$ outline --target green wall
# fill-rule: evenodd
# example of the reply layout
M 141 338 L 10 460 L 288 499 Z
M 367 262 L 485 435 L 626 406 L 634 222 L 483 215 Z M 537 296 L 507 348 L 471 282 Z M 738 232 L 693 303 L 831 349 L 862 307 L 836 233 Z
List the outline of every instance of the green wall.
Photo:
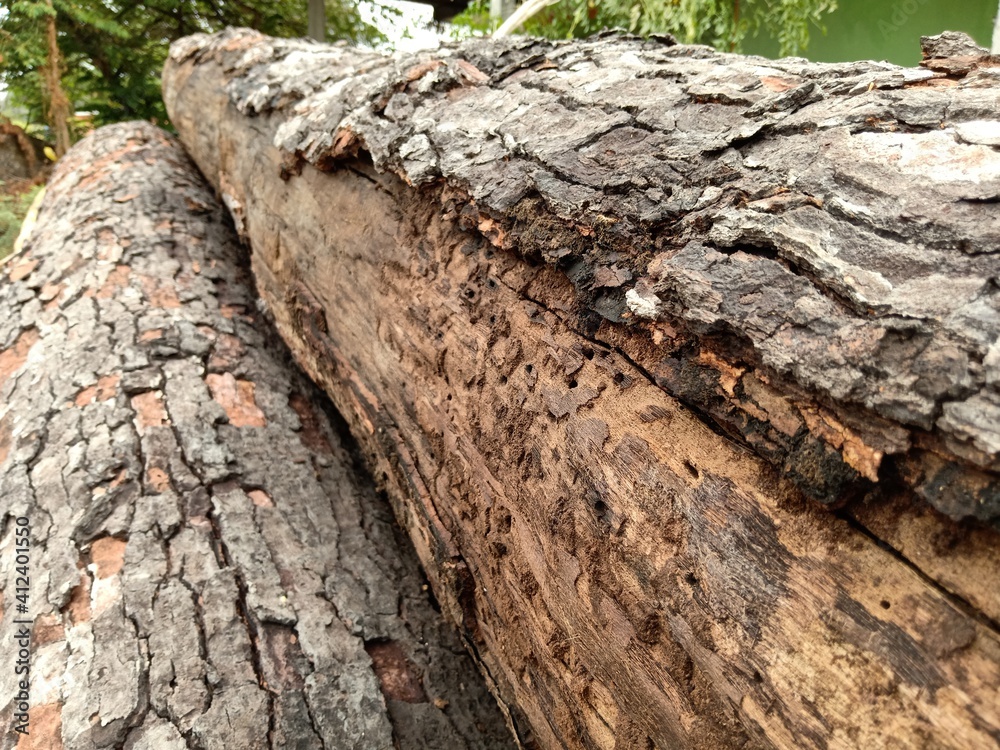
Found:
M 886 60 L 903 65 L 915 65 L 920 61 L 919 37 L 947 30 L 959 30 L 970 34 L 981 45 L 989 47 L 992 35 L 993 19 L 997 11 L 997 0 L 838 0 L 838 9 L 826 17 L 826 35 L 814 28 L 810 35 L 810 44 L 805 54 L 810 59 L 829 62 L 867 59 Z M 747 39 L 745 52 L 773 57 L 777 54 L 777 45 L 770 39 Z

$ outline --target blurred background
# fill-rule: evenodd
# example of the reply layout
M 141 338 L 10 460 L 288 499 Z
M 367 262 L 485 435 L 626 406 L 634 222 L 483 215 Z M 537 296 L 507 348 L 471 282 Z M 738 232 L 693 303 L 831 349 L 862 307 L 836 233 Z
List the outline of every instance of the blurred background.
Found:
M 191 33 L 216 31 L 227 26 L 246 26 L 274 36 L 305 36 L 328 41 L 340 39 L 386 51 L 428 48 L 445 41 L 492 33 L 500 26 L 514 24 L 516 32 L 555 38 L 584 37 L 607 28 L 621 28 L 637 34 L 670 33 L 683 42 L 709 44 L 720 50 L 776 57 L 796 54 L 816 61 L 881 60 L 912 66 L 920 60 L 919 37 L 947 30 L 965 31 L 985 47 L 991 46 L 999 0 L 555 0 L 471 0 L 434 0 L 424 3 L 395 0 L 157 0 L 130 2 L 116 0 L 6 0 L 0 3 L 0 258 L 10 251 L 24 216 L 43 183 L 53 161 L 90 129 L 111 122 L 140 118 L 170 127 L 160 98 L 159 73 L 171 41 Z

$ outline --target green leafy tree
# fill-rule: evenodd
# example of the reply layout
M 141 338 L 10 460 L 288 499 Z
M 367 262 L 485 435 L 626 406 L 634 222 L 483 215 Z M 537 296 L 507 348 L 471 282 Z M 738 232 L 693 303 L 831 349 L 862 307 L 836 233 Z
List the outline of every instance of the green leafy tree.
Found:
M 822 17 L 836 9 L 836 0 L 558 0 L 538 10 L 523 25 L 523 33 L 552 38 L 584 37 L 605 29 L 619 28 L 638 34 L 671 33 L 683 42 L 708 44 L 724 51 L 740 51 L 744 40 L 749 36 L 764 32 L 777 39 L 782 55 L 800 54 L 807 49 L 811 29 L 822 29 Z M 460 29 L 482 32 L 492 31 L 496 22 L 489 19 L 489 0 L 475 0 L 455 22 Z
M 46 22 L 54 11 L 62 61 L 62 83 L 74 111 L 93 113 L 93 125 L 135 118 L 167 121 L 161 98 L 159 76 L 171 41 L 195 32 L 212 32 L 228 26 L 247 26 L 273 36 L 305 36 L 307 25 L 308 0 L 148 0 L 139 3 L 128 0 L 17 0 L 0 13 L 0 79 L 9 90 L 13 103 L 28 109 L 31 120 L 40 121 L 46 110 L 47 95 L 44 79 L 46 62 Z M 326 37 L 371 42 L 380 38 L 375 28 L 363 22 L 353 0 L 326 0 Z

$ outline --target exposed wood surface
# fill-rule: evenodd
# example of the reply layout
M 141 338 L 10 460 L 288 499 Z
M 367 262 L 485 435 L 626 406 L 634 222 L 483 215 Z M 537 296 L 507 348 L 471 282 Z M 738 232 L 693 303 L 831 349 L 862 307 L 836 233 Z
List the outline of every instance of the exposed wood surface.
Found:
M 511 734 L 454 630 L 433 607 L 410 544 L 393 522 L 391 508 L 357 468 L 324 399 L 290 361 L 287 350 L 261 316 L 242 252 L 222 208 L 175 140 L 146 123 L 100 129 L 61 159 L 26 250 L 0 267 L 0 491 L 2 502 L 0 629 L 5 662 L 0 673 L 1 748 L 141 750 L 268 748 L 512 748 Z M 29 736 L 20 736 L 16 636 L 25 617 L 30 623 Z M 15 550 L 20 517 L 28 523 L 30 588 L 22 614 Z
M 168 109 L 186 147 L 221 194 L 250 246 L 259 288 L 292 352 L 343 412 L 412 537 L 444 609 L 456 619 L 509 709 L 523 743 L 548 748 L 993 748 L 1000 739 L 1000 561 L 997 528 L 997 366 L 1000 157 L 992 146 L 1000 97 L 994 61 L 955 35 L 926 41 L 926 68 L 771 61 L 615 36 L 563 44 L 517 38 L 392 58 L 233 31 L 176 43 L 163 80 Z

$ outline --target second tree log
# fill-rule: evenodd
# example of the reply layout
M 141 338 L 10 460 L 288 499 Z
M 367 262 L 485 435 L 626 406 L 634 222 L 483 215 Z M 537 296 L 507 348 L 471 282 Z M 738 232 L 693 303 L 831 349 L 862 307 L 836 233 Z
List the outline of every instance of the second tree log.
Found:
M 1000 192 L 1000 161 L 992 147 L 1000 89 L 989 84 L 992 61 L 957 35 L 928 40 L 920 71 L 866 63 L 828 66 L 715 54 L 708 49 L 613 37 L 569 44 L 509 39 L 396 58 L 236 32 L 178 42 L 164 77 L 168 108 L 186 146 L 222 195 L 252 249 L 259 288 L 296 356 L 344 413 L 410 533 L 444 609 L 457 620 L 526 744 L 549 748 L 990 747 L 1000 738 L 1000 618 L 997 475 L 997 248 L 1000 222 L 989 204 Z

